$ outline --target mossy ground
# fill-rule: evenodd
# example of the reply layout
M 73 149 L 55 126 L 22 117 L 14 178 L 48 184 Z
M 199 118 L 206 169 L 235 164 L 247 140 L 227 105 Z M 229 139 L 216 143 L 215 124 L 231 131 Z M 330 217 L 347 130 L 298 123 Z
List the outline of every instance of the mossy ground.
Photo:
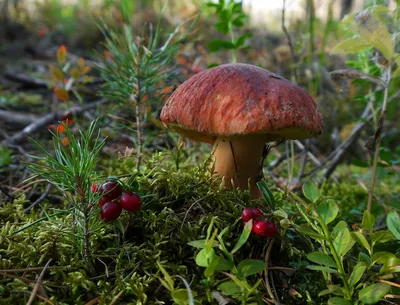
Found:
M 271 213 L 263 199 L 250 201 L 248 193 L 237 190 L 227 190 L 221 187 L 218 181 L 210 175 L 210 168 L 207 160 L 196 163 L 192 158 L 180 163 L 178 171 L 176 160 L 168 153 L 155 153 L 148 160 L 136 179 L 143 197 L 144 205 L 138 214 L 123 213 L 122 217 L 114 223 L 103 223 L 90 243 L 95 264 L 92 272 L 84 259 L 74 229 L 74 217 L 70 214 L 61 214 L 29 226 L 27 225 L 54 213 L 54 207 L 48 200 L 28 214 L 22 213 L 28 202 L 23 196 L 0 207 L 1 232 L 0 239 L 0 265 L 1 273 L 0 286 L 1 304 L 25 304 L 41 270 L 29 269 L 43 266 L 51 259 L 51 264 L 44 277 L 43 286 L 48 299 L 56 304 L 85 304 L 97 298 L 100 304 L 109 304 L 117 296 L 119 304 L 172 304 L 170 294 L 160 283 L 161 275 L 156 263 L 160 262 L 171 275 L 182 275 L 197 293 L 196 299 L 202 304 L 207 304 L 202 283 L 204 268 L 198 267 L 194 259 L 198 250 L 188 245 L 190 241 L 205 238 L 207 229 L 212 217 L 216 217 L 215 225 L 219 230 L 229 227 L 224 239 L 229 249 L 233 246 L 243 228 L 240 214 L 244 206 L 262 207 L 267 213 Z M 293 267 L 293 271 L 274 270 L 273 276 L 278 294 L 286 304 L 319 304 L 318 292 L 326 285 L 320 273 L 307 270 L 306 253 L 311 251 L 314 245 L 296 234 L 294 230 L 281 228 L 271 256 L 271 265 L 277 267 Z M 334 197 L 340 206 L 342 215 L 350 223 L 357 220 L 362 212 L 357 210 L 358 205 L 366 200 L 368 194 L 351 178 L 338 184 L 327 183 L 321 191 L 325 197 Z M 266 240 L 252 236 L 236 256 L 237 261 L 247 258 L 264 259 Z M 133 170 L 134 161 L 131 157 L 120 161 L 103 161 L 100 167 L 106 169 L 112 168 L 117 175 L 129 175 Z M 297 219 L 295 204 L 285 193 L 275 190 L 277 205 L 289 213 L 291 219 Z M 217 278 L 217 282 L 224 278 L 222 272 Z M 271 214 L 270 218 L 280 222 Z M 261 294 L 266 288 L 260 287 Z M 65 205 L 57 209 L 67 209 Z M 14 269 L 27 269 L 18 272 Z M 255 282 L 257 277 L 249 280 Z

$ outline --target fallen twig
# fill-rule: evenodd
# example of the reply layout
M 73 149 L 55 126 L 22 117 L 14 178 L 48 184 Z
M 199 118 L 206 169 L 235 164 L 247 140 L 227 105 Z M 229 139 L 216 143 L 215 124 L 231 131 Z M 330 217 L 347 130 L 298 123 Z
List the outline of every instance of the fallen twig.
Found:
M 38 120 L 40 118 L 39 117 L 35 115 L 22 113 L 13 111 L 8 111 L 0 110 L 0 121 L 5 122 L 14 123 L 22 125 L 27 125 Z
M 33 122 L 27 126 L 21 131 L 11 137 L 0 142 L 0 145 L 5 145 L 16 144 L 20 143 L 24 140 L 29 136 L 34 133 L 46 126 L 55 120 L 61 120 L 66 111 L 58 111 L 56 112 L 50 113 L 44 116 Z M 88 104 L 82 107 L 78 106 L 70 108 L 67 112 L 78 114 L 88 110 L 94 108 L 103 103 L 109 101 L 105 99 L 101 99 L 101 100 Z

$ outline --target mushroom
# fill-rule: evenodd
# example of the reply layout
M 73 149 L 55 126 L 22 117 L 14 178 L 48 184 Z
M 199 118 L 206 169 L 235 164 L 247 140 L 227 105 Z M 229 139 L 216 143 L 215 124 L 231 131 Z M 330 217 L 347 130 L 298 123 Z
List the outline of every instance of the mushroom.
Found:
M 221 65 L 198 73 L 180 85 L 166 102 L 161 113 L 161 120 L 169 128 L 183 136 L 196 141 L 214 144 L 215 174 L 224 177 L 226 186 L 234 185 L 244 190 L 250 188 L 251 198 L 259 198 L 261 194 L 256 184 L 262 161 L 262 156 L 265 143 L 287 139 L 305 139 L 322 133 L 323 123 L 322 115 L 317 111 L 315 103 L 311 96 L 298 86 L 293 84 L 280 76 L 253 65 L 240 63 Z

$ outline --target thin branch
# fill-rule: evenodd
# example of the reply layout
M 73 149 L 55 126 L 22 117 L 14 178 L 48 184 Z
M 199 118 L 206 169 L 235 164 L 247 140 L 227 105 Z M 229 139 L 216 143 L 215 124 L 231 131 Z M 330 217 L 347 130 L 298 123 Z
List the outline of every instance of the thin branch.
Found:
M 372 203 L 374 192 L 376 181 L 376 177 L 379 158 L 381 143 L 382 136 L 381 135 L 386 114 L 388 101 L 389 91 L 389 87 L 391 80 L 391 70 L 392 62 L 389 62 L 389 65 L 387 77 L 387 83 L 385 87 L 384 94 L 384 98 L 380 118 L 379 118 L 377 130 L 375 135 L 376 143 L 374 156 L 374 160 L 372 170 L 372 178 L 367 205 L 368 212 L 371 212 L 372 208 Z
M 52 187 L 53 186 L 49 183 L 46 188 L 42 195 L 34 202 L 27 208 L 22 211 L 26 214 L 28 214 L 31 210 L 33 208 L 42 202 L 46 199 Z
M 286 0 L 283 0 L 282 14 L 282 18 L 281 22 L 282 26 L 282 29 L 286 36 L 290 50 L 293 62 L 294 63 L 296 63 L 297 59 L 297 57 L 294 51 L 293 43 L 292 42 L 291 37 L 286 27 L 285 22 L 286 3 Z M 297 80 L 297 71 L 295 68 L 293 71 L 296 82 Z
M 349 69 L 340 69 L 342 70 L 337 70 L 333 71 L 330 73 L 333 79 L 341 78 L 360 79 L 367 80 L 378 85 L 385 87 L 385 84 L 381 79 L 373 77 L 365 73 L 361 72 L 357 70 Z

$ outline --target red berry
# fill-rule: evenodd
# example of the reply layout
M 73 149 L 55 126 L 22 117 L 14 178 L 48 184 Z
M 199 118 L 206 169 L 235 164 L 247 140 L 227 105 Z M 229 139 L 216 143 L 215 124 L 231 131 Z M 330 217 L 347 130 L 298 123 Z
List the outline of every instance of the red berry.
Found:
M 102 207 L 103 205 L 104 207 L 105 203 L 109 202 L 109 200 L 105 198 L 103 198 L 99 200 L 98 205 Z
M 109 182 L 104 183 L 101 187 L 102 192 L 104 196 L 104 198 L 111 200 L 117 199 L 122 194 L 122 190 L 120 185 L 118 183 L 109 181 Z
M 91 187 L 92 194 L 93 193 L 95 193 L 100 191 L 101 189 L 101 185 L 93 184 Z
M 127 210 L 132 212 L 137 211 L 140 209 L 142 203 L 139 195 L 133 192 L 124 192 L 121 197 L 120 200 L 120 204 L 123 209 Z
M 252 219 L 255 219 L 263 217 L 263 213 L 259 208 L 255 208 L 253 209 L 254 211 L 254 218 Z
M 257 220 L 253 225 L 252 230 L 256 235 L 264 237 L 272 237 L 276 235 L 277 233 L 277 229 L 274 223 L 268 221 L 262 220 Z
M 108 202 L 107 202 L 102 206 L 100 215 L 102 219 L 106 221 L 107 222 L 112 221 L 118 218 L 122 211 L 122 209 L 119 203 L 114 201 L 110 201 Z
M 252 208 L 246 208 L 242 210 L 241 216 L 242 220 L 246 222 L 254 218 L 254 209 Z

